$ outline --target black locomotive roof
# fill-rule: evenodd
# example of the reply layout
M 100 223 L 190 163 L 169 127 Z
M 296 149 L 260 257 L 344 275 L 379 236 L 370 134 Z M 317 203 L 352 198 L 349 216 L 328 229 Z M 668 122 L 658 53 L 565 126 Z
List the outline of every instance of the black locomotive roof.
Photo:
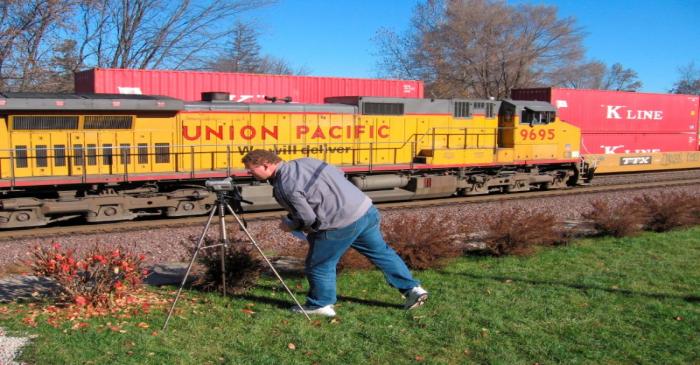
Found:
M 51 93 L 24 93 L 2 92 L 0 96 L 0 111 L 21 111 L 44 110 L 60 111 L 77 110 L 108 111 L 177 111 L 182 110 L 184 106 L 181 100 L 163 96 L 114 94 L 73 94 Z

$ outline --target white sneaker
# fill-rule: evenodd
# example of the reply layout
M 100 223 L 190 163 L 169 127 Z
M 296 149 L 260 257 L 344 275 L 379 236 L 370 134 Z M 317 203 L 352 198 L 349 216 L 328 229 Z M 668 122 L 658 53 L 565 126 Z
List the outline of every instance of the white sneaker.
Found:
M 413 288 L 405 294 L 406 300 L 404 304 L 404 309 L 408 310 L 416 308 L 424 304 L 428 297 L 428 291 L 419 286 Z
M 318 315 L 328 317 L 335 317 L 336 313 L 332 305 L 327 305 L 322 307 L 310 308 L 306 306 L 303 306 L 305 312 L 309 315 Z M 299 306 L 293 306 L 291 309 L 292 312 L 299 313 L 301 314 L 302 312 Z

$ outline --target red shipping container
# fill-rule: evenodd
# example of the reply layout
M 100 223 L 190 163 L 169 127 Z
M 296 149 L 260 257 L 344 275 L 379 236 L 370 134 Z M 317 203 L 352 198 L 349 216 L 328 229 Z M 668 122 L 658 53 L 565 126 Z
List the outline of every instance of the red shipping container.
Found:
M 555 88 L 536 88 L 534 89 L 516 89 L 512 91 L 511 98 L 518 100 L 537 100 L 549 102 L 557 108 L 559 118 L 580 127 L 584 133 L 671 133 L 692 132 L 698 134 L 699 97 L 695 95 L 642 93 L 598 90 Z M 609 138 L 615 138 L 613 134 Z
M 423 97 L 423 82 L 415 80 L 395 80 L 279 75 L 186 71 L 113 69 L 96 68 L 75 73 L 75 93 L 86 93 L 140 94 L 169 96 L 187 101 L 201 101 L 201 92 L 228 92 L 231 96 L 231 100 L 250 103 L 266 103 L 265 96 L 282 98 L 290 96 L 295 103 L 323 103 L 325 97 L 344 96 L 369 96 L 419 98 Z

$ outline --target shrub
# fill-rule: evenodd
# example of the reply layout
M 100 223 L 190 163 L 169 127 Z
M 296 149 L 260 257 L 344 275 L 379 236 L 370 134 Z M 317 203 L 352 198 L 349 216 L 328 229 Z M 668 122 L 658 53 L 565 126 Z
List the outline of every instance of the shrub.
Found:
M 138 287 L 147 273 L 143 268 L 144 256 L 131 253 L 119 248 L 112 250 L 108 250 L 96 245 L 88 252 L 84 258 L 76 259 L 72 249 L 65 249 L 57 242 L 48 247 L 37 246 L 32 253 L 33 257 L 28 263 L 35 275 L 47 277 L 53 279 L 60 287 L 57 299 L 61 302 L 72 302 L 80 306 L 89 305 L 96 307 L 111 307 L 115 299 L 121 298 Z
M 551 213 L 543 211 L 530 211 L 520 208 L 511 208 L 500 211 L 487 225 L 484 240 L 486 244 L 486 250 L 493 255 L 498 256 L 509 254 L 522 255 L 531 253 L 535 244 L 548 245 L 564 243 L 566 238 L 557 228 L 556 217 Z
M 697 223 L 697 199 L 686 193 L 661 193 L 653 196 L 646 194 L 634 201 L 640 208 L 646 211 L 646 220 L 644 223 L 644 229 L 659 232 L 664 232 L 675 228 L 690 226 Z
M 641 209 L 637 203 L 633 202 L 624 202 L 618 205 L 612 206 L 605 200 L 596 200 L 591 202 L 591 210 L 582 214 L 584 218 L 590 220 L 599 235 L 608 235 L 616 237 L 621 237 L 633 235 L 640 231 L 646 218 L 646 213 L 645 209 Z
M 444 258 L 458 256 L 460 252 L 454 241 L 455 231 L 454 227 L 455 223 L 448 217 L 439 217 L 434 215 L 423 217 L 414 213 L 403 213 L 391 219 L 384 221 L 382 225 L 382 229 L 386 242 L 396 250 L 399 255 L 411 269 L 421 270 L 442 266 Z
M 229 231 L 228 235 L 231 239 L 224 260 L 226 272 L 226 292 L 230 294 L 241 294 L 256 284 L 265 266 L 257 251 L 253 249 L 247 237 L 237 232 Z M 200 250 L 197 257 L 197 262 L 202 266 L 203 270 L 193 284 L 195 286 L 205 290 L 221 291 L 222 284 L 221 257 L 221 247 L 217 246 Z M 204 246 L 216 244 L 220 242 L 209 239 L 204 241 Z

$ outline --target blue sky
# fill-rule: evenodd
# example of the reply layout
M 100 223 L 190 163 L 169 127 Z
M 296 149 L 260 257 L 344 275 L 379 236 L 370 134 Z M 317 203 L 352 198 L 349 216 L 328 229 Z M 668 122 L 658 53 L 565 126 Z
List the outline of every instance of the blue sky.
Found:
M 378 28 L 385 27 L 400 32 L 408 27 L 416 0 L 279 0 L 278 4 L 247 14 L 247 18 L 254 21 L 261 33 L 260 41 L 263 53 L 284 58 L 295 67 L 303 66 L 314 76 L 376 77 L 378 73 L 373 38 Z M 677 68 L 693 61 L 700 68 L 700 0 L 642 0 L 630 1 L 612 0 L 608 1 L 580 0 L 518 0 L 524 2 L 557 6 L 561 17 L 573 16 L 586 34 L 584 41 L 588 58 L 600 60 L 609 65 L 617 62 L 636 71 L 643 84 L 641 91 L 654 92 L 667 92 L 678 77 Z

